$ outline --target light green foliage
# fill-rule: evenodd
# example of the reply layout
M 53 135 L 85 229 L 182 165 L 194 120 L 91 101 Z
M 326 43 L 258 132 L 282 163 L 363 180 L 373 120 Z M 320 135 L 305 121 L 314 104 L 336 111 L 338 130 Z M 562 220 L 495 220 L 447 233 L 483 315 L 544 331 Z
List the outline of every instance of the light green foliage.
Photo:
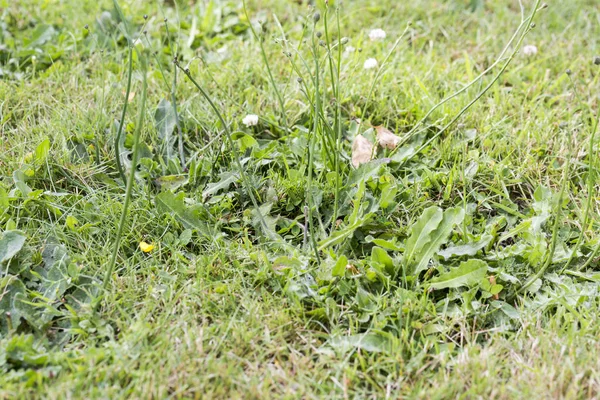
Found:
M 434 289 L 457 288 L 462 286 L 471 287 L 476 285 L 487 275 L 488 266 L 486 262 L 481 260 L 472 259 L 465 262 L 463 262 L 457 267 L 431 280 L 428 287 Z
M 600 396 L 599 235 L 594 132 L 600 71 L 592 57 L 600 54 L 596 4 L 589 0 L 550 2 L 529 21 L 536 0 L 292 1 L 228 1 L 0 0 L 0 398 L 592 398 Z M 373 144 L 372 161 L 353 167 L 352 142 L 359 134 Z M 379 125 L 399 140 L 396 150 L 376 143 Z M 371 29 L 385 29 L 385 39 L 368 38 Z M 368 58 L 377 59 L 378 68 L 364 69 Z M 258 124 L 243 122 L 249 114 L 257 114 Z M 536 45 L 537 54 L 523 52 L 525 45 Z M 114 248 L 114 269 L 108 268 Z
M 417 275 L 426 268 L 431 258 L 434 254 L 448 239 L 448 237 L 456 225 L 461 223 L 464 217 L 464 210 L 457 207 L 443 211 L 438 207 L 431 207 L 425 210 L 423 214 L 411 228 L 411 234 L 406 243 L 404 259 L 405 267 L 407 270 L 407 275 Z

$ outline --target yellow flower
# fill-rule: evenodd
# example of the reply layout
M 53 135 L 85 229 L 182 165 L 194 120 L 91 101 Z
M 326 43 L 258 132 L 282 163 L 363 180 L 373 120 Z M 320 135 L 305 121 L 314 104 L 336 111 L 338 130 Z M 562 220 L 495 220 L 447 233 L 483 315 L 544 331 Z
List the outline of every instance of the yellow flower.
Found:
M 145 253 L 148 253 L 152 251 L 155 247 L 155 245 L 147 243 L 148 242 L 142 241 L 139 244 L 139 249 Z

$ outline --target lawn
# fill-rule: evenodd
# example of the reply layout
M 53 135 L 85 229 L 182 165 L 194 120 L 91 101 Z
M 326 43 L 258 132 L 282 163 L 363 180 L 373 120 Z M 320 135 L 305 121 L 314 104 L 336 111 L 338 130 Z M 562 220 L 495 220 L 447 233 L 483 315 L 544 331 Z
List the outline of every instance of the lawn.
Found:
M 600 8 L 595 0 L 543 2 L 532 0 L 455 0 L 371 1 L 213 0 L 0 0 L 0 398 L 600 398 L 600 208 L 597 128 L 600 103 Z

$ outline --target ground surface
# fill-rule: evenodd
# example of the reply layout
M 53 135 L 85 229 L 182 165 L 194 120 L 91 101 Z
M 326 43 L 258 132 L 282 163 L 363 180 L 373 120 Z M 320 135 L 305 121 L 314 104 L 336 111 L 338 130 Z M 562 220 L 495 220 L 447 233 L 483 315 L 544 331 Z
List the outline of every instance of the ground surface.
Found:
M 599 238 L 599 201 L 596 182 L 597 145 L 592 140 L 598 105 L 600 67 L 593 63 L 600 50 L 600 12 L 596 0 L 553 1 L 529 20 L 535 1 L 485 0 L 346 1 L 343 5 L 317 3 L 318 11 L 296 1 L 249 1 L 246 12 L 238 1 L 156 2 L 121 0 L 124 25 L 112 1 L 48 0 L 0 1 L 0 385 L 1 398 L 597 398 L 600 394 Z M 115 142 L 127 91 L 129 38 L 133 44 L 132 83 L 120 147 L 123 175 L 128 179 L 136 132 L 140 134 L 139 161 L 114 269 L 110 270 L 127 191 L 115 158 Z M 352 146 L 359 134 L 373 161 L 354 167 Z M 391 150 L 377 145 L 377 125 L 389 129 Z M 428 113 L 438 102 L 464 88 L 490 67 L 495 67 L 455 98 Z M 177 123 L 172 96 L 175 51 L 179 58 L 176 82 Z M 258 124 L 247 127 L 242 120 L 251 113 L 259 116 Z M 368 34 L 379 27 L 387 37 L 372 41 Z M 186 69 L 214 104 L 214 108 L 186 75 Z M 363 68 L 370 57 L 378 61 L 376 68 Z M 485 90 L 477 102 L 460 111 Z

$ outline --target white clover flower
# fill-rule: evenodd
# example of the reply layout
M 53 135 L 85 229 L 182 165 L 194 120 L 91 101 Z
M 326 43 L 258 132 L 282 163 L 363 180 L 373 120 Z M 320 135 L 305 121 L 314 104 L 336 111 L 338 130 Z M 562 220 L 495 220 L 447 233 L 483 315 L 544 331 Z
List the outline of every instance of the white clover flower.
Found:
M 374 29 L 369 32 L 369 37 L 371 41 L 381 40 L 386 38 L 386 33 L 384 30 L 377 28 L 379 29 Z
M 376 59 L 374 58 L 368 58 L 364 63 L 364 69 L 372 69 L 377 67 L 378 65 L 378 63 Z
M 344 51 L 346 53 L 352 53 L 356 50 L 353 46 L 349 45 L 348 47 L 347 45 Z
M 523 53 L 527 56 L 532 56 L 537 54 L 538 50 L 536 46 L 534 45 L 527 45 L 523 47 Z
M 255 126 L 258 124 L 259 118 L 257 115 L 253 114 L 250 114 L 245 117 L 244 117 L 242 121 L 244 125 L 245 125 L 248 127 Z

